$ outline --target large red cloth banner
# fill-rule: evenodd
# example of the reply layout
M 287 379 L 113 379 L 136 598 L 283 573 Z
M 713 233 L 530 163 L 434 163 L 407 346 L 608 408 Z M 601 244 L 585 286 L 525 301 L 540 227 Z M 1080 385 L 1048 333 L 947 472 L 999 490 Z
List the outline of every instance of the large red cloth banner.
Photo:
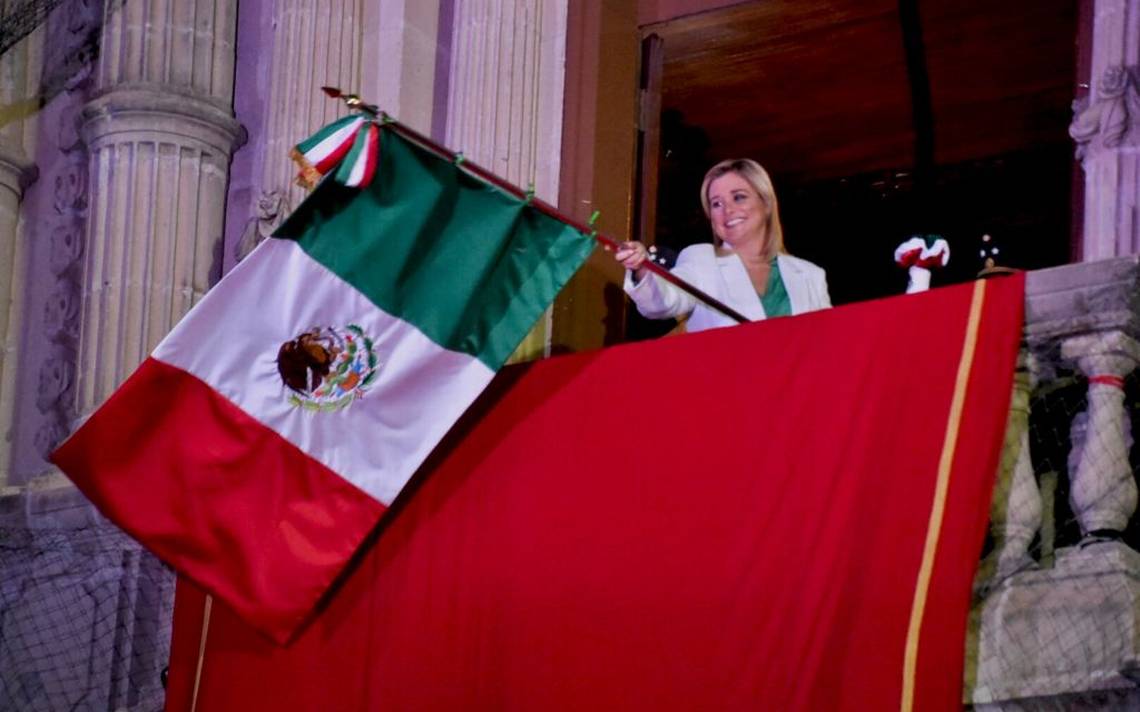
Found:
M 186 583 L 178 589 L 168 710 L 742 709 L 815 710 L 960 710 L 966 618 L 1007 412 L 1022 322 L 1023 277 L 1015 276 L 772 321 L 558 358 L 504 372 L 433 457 L 313 623 L 288 647 L 277 647 Z

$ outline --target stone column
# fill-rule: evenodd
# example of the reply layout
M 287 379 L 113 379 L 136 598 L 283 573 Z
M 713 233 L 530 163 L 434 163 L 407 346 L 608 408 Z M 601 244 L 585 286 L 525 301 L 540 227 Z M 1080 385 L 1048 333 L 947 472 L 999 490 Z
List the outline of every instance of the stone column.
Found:
M 1131 423 L 1129 414 L 1124 405 L 1124 379 L 1140 361 L 1140 344 L 1122 332 L 1113 331 L 1070 338 L 1062 342 L 1062 357 L 1077 363 L 1088 379 L 1087 435 L 1082 443 L 1074 443 L 1077 467 L 1070 471 L 1070 501 L 1084 537 L 1123 532 L 1137 507 L 1137 486 L 1129 460 Z
M 94 98 L 83 108 L 81 133 L 88 146 L 91 193 L 86 232 L 76 407 L 78 416 L 88 415 L 121 383 L 177 321 L 203 296 L 221 269 L 221 243 L 229 162 L 241 134 L 232 110 L 235 46 L 236 4 L 222 0 L 175 0 L 164 4 L 129 0 L 107 4 Z
M 9 484 L 12 465 L 12 449 L 15 421 L 14 416 L 20 339 L 27 265 L 20 232 L 19 210 L 24 189 L 36 178 L 36 169 L 25 155 L 23 123 L 22 119 L 11 119 L 5 124 L 0 121 L 0 493 Z M 28 44 L 26 39 L 8 50 L 0 59 L 0 104 L 10 108 L 29 103 L 27 54 Z M 12 3 L 0 1 L 0 12 L 12 11 Z
M 453 27 L 445 144 L 472 160 L 521 187 L 533 185 L 538 198 L 557 204 L 561 143 L 561 131 L 567 12 L 566 0 L 457 0 Z M 549 311 L 514 354 L 515 361 L 538 357 L 549 351 Z
M 1083 259 L 1087 261 L 1140 253 L 1140 149 L 1140 49 L 1140 0 L 1094 0 L 1089 97 L 1074 103 L 1074 119 L 1069 130 L 1077 145 L 1077 156 L 1081 159 L 1085 175 L 1085 196 L 1083 238 Z
M 8 284 L 0 287 L 0 491 L 8 483 L 11 464 L 12 429 L 14 425 L 14 415 L 17 365 L 26 265 L 19 234 L 19 208 L 23 190 L 35 174 L 34 167 L 24 158 L 22 150 L 0 137 L 0 275 L 9 276 Z

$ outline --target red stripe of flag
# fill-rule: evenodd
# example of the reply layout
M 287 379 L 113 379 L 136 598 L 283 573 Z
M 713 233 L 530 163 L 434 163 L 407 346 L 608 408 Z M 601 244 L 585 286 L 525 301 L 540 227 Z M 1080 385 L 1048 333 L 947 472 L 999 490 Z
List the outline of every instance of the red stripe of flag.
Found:
M 256 420 L 193 375 L 154 359 L 147 359 L 110 400 L 52 455 L 52 459 L 102 512 L 174 568 L 226 602 L 245 619 L 282 643 L 295 631 L 387 508 Z

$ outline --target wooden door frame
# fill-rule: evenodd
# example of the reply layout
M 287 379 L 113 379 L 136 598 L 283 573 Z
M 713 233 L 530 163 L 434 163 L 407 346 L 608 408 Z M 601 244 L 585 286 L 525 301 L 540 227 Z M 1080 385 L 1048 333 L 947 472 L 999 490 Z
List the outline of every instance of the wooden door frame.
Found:
M 638 163 L 637 148 L 641 41 L 662 24 L 741 3 L 737 0 L 575 0 L 568 8 L 564 107 L 558 208 L 576 218 L 586 220 L 596 210 L 600 211 L 598 229 L 620 240 L 636 235 L 634 222 Z M 578 351 L 620 342 L 624 337 L 626 300 L 620 286 L 624 273 L 612 258 L 598 250 L 558 297 L 554 305 L 551 343 L 552 353 Z

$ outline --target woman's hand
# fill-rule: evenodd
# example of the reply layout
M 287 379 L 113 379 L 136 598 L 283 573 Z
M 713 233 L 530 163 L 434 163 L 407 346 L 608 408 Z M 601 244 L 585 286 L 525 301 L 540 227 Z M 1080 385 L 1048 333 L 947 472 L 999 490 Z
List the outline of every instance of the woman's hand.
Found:
M 614 254 L 616 260 L 623 265 L 626 269 L 635 272 L 636 278 L 641 278 L 645 270 L 641 269 L 643 265 L 648 258 L 648 251 L 644 244 L 637 241 L 628 241 L 623 243 Z

